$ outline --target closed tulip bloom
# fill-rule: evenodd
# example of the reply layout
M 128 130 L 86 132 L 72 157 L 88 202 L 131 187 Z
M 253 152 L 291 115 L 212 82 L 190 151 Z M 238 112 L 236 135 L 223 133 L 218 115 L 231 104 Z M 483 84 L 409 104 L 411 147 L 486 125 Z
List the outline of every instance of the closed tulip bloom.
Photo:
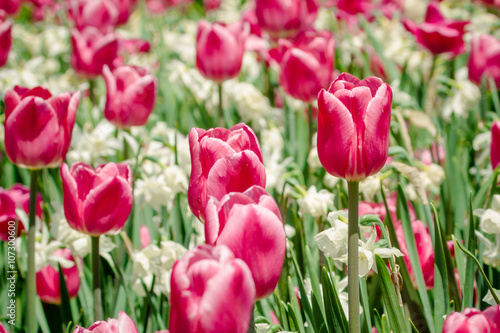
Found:
M 157 80 L 146 68 L 131 66 L 121 66 L 117 68 L 112 72 L 106 65 L 103 70 L 103 74 L 107 88 L 107 97 L 104 111 L 104 115 L 111 123 L 120 128 L 129 128 L 132 126 L 140 126 L 145 125 L 151 112 L 153 111 L 157 89 Z
M 131 319 L 124 311 L 120 311 L 117 319 L 111 319 L 111 318 L 106 321 L 97 321 L 87 329 L 82 327 L 78 326 L 74 329 L 73 333 L 88 333 L 92 332 L 101 333 L 139 333 L 135 324 Z
M 111 0 L 115 5 L 118 10 L 118 16 L 117 20 L 116 25 L 121 25 L 126 24 L 130 16 L 135 9 L 136 4 L 138 0 Z
M 291 37 L 300 31 L 312 27 L 317 16 L 319 5 L 319 1 L 315 0 L 256 0 L 255 5 L 255 9 L 258 21 L 261 27 L 269 33 L 273 38 L 284 37 Z
M 232 192 L 242 192 L 254 185 L 265 187 L 266 179 L 265 169 L 263 165 L 260 147 L 256 136 L 250 127 L 244 124 L 237 124 L 230 129 L 220 128 L 211 129 L 207 131 L 197 128 L 192 128 L 189 135 L 189 139 L 191 159 L 191 172 L 188 191 L 188 202 L 193 214 L 204 222 L 203 214 L 209 197 L 214 196 L 218 201 L 226 194 Z
M 491 142 L 490 151 L 490 156 L 491 164 L 493 169 L 496 169 L 497 167 L 500 163 L 500 121 L 495 121 L 492 126 L 491 129 L 492 138 Z
M 202 75 L 206 78 L 219 83 L 238 76 L 240 72 L 245 46 L 245 40 L 248 33 L 248 27 L 244 23 L 240 21 L 227 25 L 220 23 L 210 23 L 204 20 L 199 20 L 198 25 L 196 48 L 196 66 Z
M 494 323 L 482 312 L 477 309 L 473 308 L 467 308 L 462 312 L 454 312 L 447 317 L 444 323 L 442 333 L 499 333 L 500 331 L 495 323 Z
M 485 34 L 472 39 L 470 56 L 468 64 L 469 74 L 469 79 L 473 82 L 479 85 L 482 83 L 483 74 L 484 75 L 492 79 L 495 83 L 496 87 L 500 89 L 500 41 L 491 35 Z
M 12 26 L 13 24 L 11 20 L 5 20 L 0 10 L 0 67 L 4 66 L 7 61 L 9 53 L 12 43 Z
M 439 4 L 435 1 L 429 3 L 426 14 L 425 20 L 422 24 L 418 25 L 414 22 L 410 20 L 403 21 L 406 29 L 414 35 L 418 43 L 434 54 L 448 53 L 449 52 L 455 55 L 463 52 L 465 48 L 463 38 L 465 25 L 469 23 L 468 21 L 463 21 L 447 19 L 444 18 L 439 9 Z
M 392 92 L 391 88 L 378 77 L 369 77 L 362 80 L 344 72 L 332 83 L 328 91 L 322 89 L 318 96 L 318 128 L 317 145 L 319 158 L 324 168 L 333 176 L 344 178 L 348 181 L 360 181 L 378 172 L 384 165 L 388 156 L 388 143 L 391 114 Z
M 113 29 L 118 22 L 119 15 L 120 13 L 114 1 L 112 0 L 68 0 L 68 17 L 75 22 L 75 26 L 78 30 L 82 30 L 85 28 L 90 26 L 96 28 L 105 33 Z
M 496 328 L 499 329 L 500 329 L 500 305 L 494 305 L 487 308 L 483 311 L 483 314 L 489 319 L 490 319 L 493 324 L 495 324 Z
M 254 186 L 241 193 L 235 192 L 225 195 L 220 201 L 213 197 L 208 202 L 205 212 L 205 236 L 207 244 L 216 245 L 226 245 L 234 254 L 238 258 L 242 259 L 251 270 L 256 290 L 256 299 L 264 298 L 273 292 L 280 277 L 285 256 L 286 248 L 286 237 L 282 220 L 275 200 L 262 188 L 258 186 Z
M 17 232 L 14 236 L 20 236 L 23 230 L 25 229 L 23 224 L 20 220 L 16 213 L 16 208 L 23 209 L 28 216 L 29 212 L 29 188 L 21 184 L 16 184 L 7 190 L 0 188 L 0 240 L 4 241 L 8 241 L 10 236 L 12 235 L 10 221 L 17 221 Z M 40 194 L 37 194 L 36 215 L 41 219 L 42 209 L 42 199 Z
M 70 145 L 72 133 L 80 98 L 80 92 L 72 93 L 63 93 L 53 97 L 48 90 L 41 87 L 30 89 L 16 86 L 13 90 L 7 91 L 5 97 L 5 148 L 7 156 L 16 165 L 32 169 L 59 167 L 63 162 Z
M 81 32 L 73 28 L 71 37 L 72 47 L 71 64 L 75 71 L 79 74 L 86 77 L 93 77 L 101 75 L 104 66 L 107 65 L 112 68 L 113 66 L 113 62 L 117 56 L 118 46 L 118 42 L 117 38 L 113 33 L 103 34 L 97 29 L 93 27 L 88 27 L 81 31 Z
M 105 234 L 116 234 L 122 229 L 131 211 L 132 205 L 132 175 L 129 165 L 125 163 L 108 163 L 95 169 L 84 163 L 79 162 L 72 165 L 71 170 L 65 163 L 61 168 L 61 173 L 63 192 L 64 212 L 69 225 L 77 231 L 94 236 Z
M 38 295 L 43 302 L 47 303 L 61 305 L 60 277 L 58 268 L 54 268 L 49 264 L 36 273 L 36 287 Z M 77 295 L 80 285 L 80 278 L 77 265 L 70 249 L 65 248 L 63 249 L 58 249 L 51 254 L 73 262 L 73 266 L 66 268 L 62 268 L 69 298 L 73 298 Z M 79 256 L 78 259 L 82 263 L 81 259 Z
M 255 288 L 251 273 L 246 264 L 240 259 L 235 258 L 232 252 L 225 246 L 213 247 L 209 245 L 201 245 L 186 253 L 179 261 L 174 264 L 171 277 L 170 314 L 169 333 L 199 333 L 220 332 L 247 333 L 255 296 Z
M 21 0 L 4 0 L 0 1 L 0 10 L 4 10 L 7 15 L 13 15 L 17 13 L 19 9 L 21 4 Z
M 319 92 L 322 88 L 327 89 L 333 78 L 335 43 L 333 35 L 327 31 L 307 31 L 299 34 L 293 42 L 280 38 L 278 51 L 283 55 L 281 62 L 280 80 L 280 84 L 287 93 L 293 97 L 309 103 L 316 99 Z

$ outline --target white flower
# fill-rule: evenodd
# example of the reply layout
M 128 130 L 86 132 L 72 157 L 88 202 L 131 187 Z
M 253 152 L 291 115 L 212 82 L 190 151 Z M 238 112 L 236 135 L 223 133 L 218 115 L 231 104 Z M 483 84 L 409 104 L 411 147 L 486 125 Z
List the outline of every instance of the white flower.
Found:
M 162 241 L 159 247 L 153 244 L 148 245 L 147 247 L 134 253 L 132 260 L 133 262 L 133 277 L 132 288 L 140 298 L 146 296 L 142 281 L 149 291 L 151 289 L 154 275 L 155 284 L 152 290 L 158 295 L 161 293 L 168 296 L 170 292 L 170 276 L 174 262 L 184 255 L 188 251 L 181 245 L 171 241 Z
M 484 302 L 492 306 L 497 305 L 497 304 L 490 290 L 488 288 L 488 291 L 484 298 L 483 299 Z M 493 288 L 494 291 L 497 297 L 500 298 L 500 290 L 498 290 Z
M 235 104 L 237 110 L 243 121 L 246 122 L 253 121 L 267 115 L 271 110 L 270 104 L 268 98 L 263 95 L 253 84 L 246 82 L 238 82 L 234 84 L 225 86 L 223 87 L 227 89 L 227 93 L 230 101 Z
M 328 221 L 331 223 L 332 227 L 316 235 L 314 239 L 318 247 L 324 254 L 326 256 L 334 259 L 342 256 L 347 253 L 348 243 L 348 226 L 346 222 L 347 220 L 347 211 L 338 211 L 336 212 L 331 212 L 328 216 Z
M 480 229 L 484 232 L 491 234 L 500 234 L 500 195 L 494 195 L 492 200 L 492 204 L 490 209 L 484 210 L 486 211 L 476 210 L 475 212 L 480 214 Z
M 266 188 L 269 192 L 276 188 L 278 193 L 282 193 L 285 178 L 284 174 L 289 163 L 293 162 L 293 158 L 289 157 L 283 160 L 284 141 L 278 128 L 274 127 L 267 129 L 263 129 L 261 132 L 261 148 L 264 165 L 266 169 Z
M 338 182 L 342 180 L 342 179 L 329 174 L 330 173 L 326 173 L 324 177 L 323 181 L 326 186 L 330 188 L 334 188 L 337 184 Z M 346 183 L 345 186 L 346 187 L 347 187 Z M 345 180 L 344 181 L 345 183 Z
M 270 328 L 270 325 L 265 323 L 260 323 L 255 325 L 256 329 L 256 333 L 267 333 Z
M 483 243 L 484 249 L 482 253 L 483 262 L 494 267 L 500 267 L 500 234 L 496 234 L 494 243 L 491 241 L 478 231 L 476 229 L 476 235 L 479 241 Z
M 457 71 L 453 83 L 450 93 L 450 97 L 447 98 L 442 109 L 442 116 L 447 120 L 451 119 L 452 114 L 463 117 L 467 116 L 470 109 L 479 102 L 481 95 L 480 89 L 468 79 L 468 69 L 465 66 Z
M 316 218 L 326 215 L 328 211 L 328 206 L 333 203 L 334 195 L 327 190 L 323 189 L 318 192 L 315 186 L 311 186 L 307 191 L 307 193 L 304 197 L 297 200 L 297 203 L 299 207 L 299 215 L 302 216 L 308 214 Z
M 379 193 L 380 193 L 380 178 L 376 175 L 368 177 L 359 183 L 359 192 L 363 194 L 366 198 L 369 201 L 373 201 L 375 196 Z

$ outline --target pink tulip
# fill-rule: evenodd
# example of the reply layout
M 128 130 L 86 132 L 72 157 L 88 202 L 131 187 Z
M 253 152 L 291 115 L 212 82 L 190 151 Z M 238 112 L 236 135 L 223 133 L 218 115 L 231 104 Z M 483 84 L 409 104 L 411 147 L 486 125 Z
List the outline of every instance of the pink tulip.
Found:
M 442 332 L 445 333 L 499 333 L 500 331 L 495 323 L 494 323 L 482 312 L 474 308 L 467 308 L 462 312 L 454 312 L 447 317 L 444 323 Z
M 24 229 L 25 229 L 23 224 L 20 220 L 16 213 L 16 208 L 20 208 L 24 210 L 26 214 L 29 214 L 29 188 L 21 184 L 16 184 L 7 190 L 0 188 L 0 240 L 4 241 L 8 241 L 10 236 L 12 236 L 12 223 L 8 224 L 11 220 L 17 222 L 17 234 L 14 235 L 19 237 Z M 36 214 L 40 219 L 42 215 L 42 199 L 40 194 L 37 194 Z
M 111 68 L 113 68 L 113 62 L 117 56 L 118 46 L 118 42 L 117 38 L 113 33 L 103 34 L 97 29 L 93 27 L 88 27 L 81 31 L 81 32 L 75 29 L 72 30 L 71 38 L 73 50 L 71 57 L 71 64 L 77 73 L 83 76 L 90 77 L 94 77 L 101 74 L 104 66 L 107 65 Z
M 3 327 L 2 323 L 0 323 L 0 333 L 7 333 L 7 330 L 6 332 L 4 325 Z
M 493 305 L 484 310 L 483 313 L 497 328 L 498 329 L 500 329 L 500 305 Z
M 193 3 L 193 0 L 146 0 L 146 6 L 149 12 L 156 15 L 161 15 L 168 9 L 174 7 L 185 7 Z
M 157 91 L 157 80 L 146 68 L 131 66 L 123 66 L 116 68 L 112 73 L 106 65 L 103 70 L 103 74 L 107 88 L 107 94 L 106 105 L 104 111 L 104 115 L 111 123 L 120 128 L 129 128 L 132 126 L 142 126 L 146 124 L 149 116 L 153 110 Z
M 219 8 L 222 1 L 223 0 L 203 0 L 203 2 L 204 8 L 206 12 L 214 10 Z
M 188 200 L 191 212 L 203 222 L 206 204 L 210 196 L 214 196 L 217 200 L 221 200 L 224 195 L 231 192 L 242 192 L 254 185 L 265 187 L 266 179 L 265 169 L 263 165 L 260 147 L 258 140 L 251 128 L 242 123 L 234 126 L 230 129 L 220 128 L 211 129 L 207 131 L 197 128 L 192 128 L 189 135 L 191 162 L 191 172 L 188 191 Z
M 118 18 L 120 13 L 114 1 L 112 0 L 68 0 L 68 15 L 70 19 L 74 21 L 76 28 L 80 31 L 87 27 L 93 27 L 98 29 L 104 33 L 110 32 L 118 22 Z
M 491 164 L 493 169 L 496 169 L 497 167 L 500 163 L 500 121 L 495 121 L 492 126 L 491 129 L 492 137 L 490 149 L 490 156 Z
M 5 19 L 0 10 L 0 67 L 4 66 L 7 62 L 9 53 L 12 43 L 12 37 L 11 33 L 13 24 L 11 20 L 5 20 Z
M 317 145 L 319 158 L 325 170 L 334 176 L 344 178 L 349 181 L 359 181 L 378 172 L 385 165 L 388 155 L 388 143 L 391 114 L 392 92 L 391 88 L 379 78 L 371 77 L 361 80 L 347 73 L 343 73 L 332 83 L 328 91 L 322 89 L 318 96 L 318 105 L 319 111 Z
M 74 333 L 88 333 L 92 332 L 101 333 L 138 333 L 135 323 L 131 319 L 124 311 L 120 311 L 118 315 L 118 319 L 108 319 L 108 321 L 97 321 L 87 329 L 86 329 L 77 325 L 73 332 Z
M 111 162 L 99 167 L 95 170 L 90 166 L 84 163 L 79 162 L 72 165 L 70 170 L 65 163 L 61 168 L 61 173 L 63 192 L 64 212 L 70 226 L 77 231 L 94 236 L 105 234 L 116 234 L 122 229 L 132 209 L 132 173 L 128 164 Z
M 0 10 L 4 10 L 7 15 L 13 15 L 17 13 L 20 8 L 21 4 L 21 0 L 1 0 L 0 3 Z
M 117 20 L 116 25 L 122 25 L 126 23 L 134 10 L 137 2 L 137 0 L 111 0 L 115 5 L 118 10 L 118 16 Z
M 50 265 L 46 265 L 41 270 L 36 273 L 36 287 L 38 295 L 43 302 L 47 303 L 61 305 L 60 277 L 58 268 L 55 268 Z M 80 278 L 77 265 L 70 249 L 64 248 L 66 249 L 58 249 L 51 254 L 68 260 L 73 261 L 74 265 L 69 268 L 62 268 L 69 298 L 73 298 L 77 295 L 80 285 Z M 79 256 L 78 259 L 82 265 L 83 263 Z
M 141 225 L 140 228 L 140 236 L 141 246 L 142 248 L 146 248 L 151 242 L 151 238 L 149 230 L 147 226 L 143 225 Z
M 236 257 L 242 259 L 251 270 L 256 289 L 256 299 L 264 298 L 273 292 L 280 277 L 285 256 L 286 248 L 286 237 L 278 206 L 272 197 L 262 188 L 258 186 L 253 186 L 242 193 L 234 192 L 225 195 L 220 201 L 212 196 L 208 202 L 205 212 L 205 236 L 207 244 L 216 245 L 225 245 L 229 247 Z
M 414 220 L 412 223 L 412 227 L 420 263 L 424 277 L 425 283 L 428 289 L 432 289 L 434 286 L 434 267 L 435 257 L 433 247 L 432 240 L 427 227 L 419 220 Z M 412 266 L 409 258 L 409 254 L 404 236 L 402 224 L 400 222 L 394 225 L 401 252 L 404 254 L 404 259 L 413 282 L 415 278 Z
M 500 10 L 500 0 L 475 0 L 475 2 L 481 3 L 486 6 L 489 7 L 499 10 Z
M 199 20 L 198 25 L 196 48 L 196 65 L 201 74 L 205 77 L 219 83 L 235 77 L 239 75 L 245 48 L 245 40 L 248 34 L 248 26 L 244 25 L 240 20 L 230 25 L 225 25 L 221 23 L 210 23 L 204 20 Z
M 465 47 L 463 39 L 465 25 L 469 23 L 468 21 L 462 21 L 447 19 L 443 17 L 439 9 L 439 4 L 434 1 L 429 3 L 426 14 L 425 21 L 419 26 L 414 22 L 410 20 L 404 20 L 403 23 L 408 31 L 415 35 L 417 42 L 434 54 L 446 53 L 450 52 L 454 55 L 464 52 Z
M 258 21 L 261 27 L 269 33 L 273 38 L 286 37 L 292 37 L 302 30 L 311 28 L 317 16 L 319 5 L 319 1 L 315 0 L 290 0 L 286 1 L 280 0 L 256 0 L 255 5 L 255 9 Z
M 468 63 L 469 73 L 469 80 L 481 86 L 483 75 L 491 78 L 495 82 L 496 88 L 500 89 L 500 41 L 491 35 L 484 34 L 477 38 L 472 39 L 470 58 Z
M 207 245 L 201 245 L 186 253 L 179 261 L 174 264 L 171 277 L 170 314 L 169 333 L 196 333 L 221 332 L 244 333 L 248 331 L 255 295 L 255 288 L 251 273 L 246 264 L 240 259 L 235 258 L 231 251 L 225 246 L 214 247 Z
M 278 52 L 282 54 L 280 77 L 280 84 L 287 93 L 293 97 L 309 103 L 316 99 L 319 92 L 322 88 L 327 88 L 333 79 L 335 42 L 333 35 L 327 31 L 307 31 L 299 34 L 293 42 L 285 39 L 280 39 L 279 42 Z
M 69 148 L 77 110 L 80 98 L 80 92 L 72 93 L 63 93 L 53 97 L 48 90 L 41 87 L 30 89 L 16 86 L 13 90 L 7 91 L 5 97 L 5 148 L 7 156 L 16 165 L 33 169 L 58 167 L 62 164 Z

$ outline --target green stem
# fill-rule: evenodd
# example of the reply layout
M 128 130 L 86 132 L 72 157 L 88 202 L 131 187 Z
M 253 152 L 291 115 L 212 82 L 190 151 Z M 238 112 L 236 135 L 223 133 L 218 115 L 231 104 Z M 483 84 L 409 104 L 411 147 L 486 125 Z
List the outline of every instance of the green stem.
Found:
M 28 245 L 28 260 L 27 283 L 27 305 L 28 333 L 36 333 L 37 331 L 36 307 L 35 303 L 36 299 L 36 283 L 35 260 L 35 247 L 36 225 L 36 218 L 37 186 L 39 170 L 31 170 L 30 173 L 31 179 L 30 188 L 29 211 Z
M 92 263 L 93 285 L 94 311 L 94 321 L 98 321 L 103 319 L 102 313 L 101 294 L 100 268 L 100 263 L 99 244 L 100 236 L 91 236 L 92 256 Z
M 92 104 L 92 106 L 97 106 L 97 97 L 95 93 L 96 84 L 96 80 L 94 79 L 89 79 L 89 98 Z
M 223 110 L 223 90 L 222 83 L 219 83 L 218 86 L 218 95 L 219 99 L 218 110 L 218 116 L 217 122 L 219 127 L 225 127 L 225 122 Z
M 349 318 L 349 333 L 360 333 L 360 319 L 359 306 L 360 302 L 359 287 L 358 258 L 359 235 L 358 210 L 358 198 L 359 182 L 355 181 L 348 181 L 348 296 Z
M 248 333 L 255 333 L 256 331 L 255 322 L 254 313 L 255 307 L 255 303 L 252 307 L 250 321 L 249 326 Z
M 309 148 L 308 153 L 306 156 L 306 160 L 312 147 L 312 142 L 314 127 L 313 119 L 312 114 L 312 105 L 310 102 L 308 105 L 308 128 L 309 132 L 308 141 L 309 139 L 308 148 Z

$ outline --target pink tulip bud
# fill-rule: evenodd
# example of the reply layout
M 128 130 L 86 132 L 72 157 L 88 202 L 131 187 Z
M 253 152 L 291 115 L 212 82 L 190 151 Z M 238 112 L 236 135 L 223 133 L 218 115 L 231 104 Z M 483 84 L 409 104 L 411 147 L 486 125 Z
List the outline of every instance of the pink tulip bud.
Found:
M 263 165 L 260 147 L 258 140 L 251 128 L 242 123 L 234 126 L 230 129 L 220 128 L 211 129 L 207 131 L 197 128 L 192 128 L 189 135 L 191 162 L 191 172 L 188 191 L 188 200 L 192 213 L 202 221 L 204 220 L 203 214 L 209 197 L 214 196 L 218 201 L 226 194 L 232 192 L 242 192 L 254 185 L 265 187 L 266 179 L 265 169 Z
M 75 26 L 78 30 L 82 30 L 87 27 L 93 27 L 98 29 L 104 33 L 111 31 L 118 22 L 118 18 L 120 13 L 114 1 L 112 0 L 68 0 L 68 17 L 75 22 Z
M 57 96 L 52 96 L 48 90 L 38 87 L 30 90 L 26 88 L 16 86 L 13 90 L 6 91 L 5 100 L 5 146 L 6 154 L 13 163 L 19 166 L 34 169 L 58 167 L 62 164 L 69 148 L 77 110 L 80 98 L 80 92 L 72 93 L 63 93 Z
M 392 92 L 391 88 L 378 77 L 369 77 L 362 80 L 344 72 L 332 83 L 328 91 L 322 89 L 318 96 L 318 106 L 319 110 L 317 143 L 319 159 L 326 171 L 334 176 L 344 178 L 349 181 L 360 181 L 376 173 L 384 166 L 388 156 L 388 143 L 391 114 Z
M 303 30 L 311 28 L 317 16 L 319 5 L 319 1 L 315 0 L 291 0 L 287 1 L 277 0 L 256 0 L 255 5 L 256 16 L 261 27 L 269 33 L 273 38 L 286 37 L 291 37 Z
M 77 325 L 73 333 L 88 333 L 92 332 L 105 333 L 138 333 L 135 323 L 131 319 L 124 311 L 120 311 L 118 315 L 118 319 L 108 319 L 108 321 L 97 321 L 87 329 L 86 329 Z
M 132 126 L 142 126 L 146 124 L 149 116 L 153 110 L 157 91 L 157 79 L 145 68 L 130 66 L 123 66 L 116 68 L 112 73 L 106 65 L 103 70 L 103 74 L 107 88 L 107 96 L 104 116 L 113 124 L 119 128 L 129 128 Z
M 0 67 L 4 66 L 7 61 L 9 53 L 12 43 L 12 37 L 11 33 L 13 24 L 11 20 L 5 20 L 0 9 Z
M 491 129 L 492 138 L 491 142 L 490 151 L 490 156 L 491 164 L 493 169 L 496 169 L 497 167 L 500 163 L 500 121 L 495 121 L 492 126 Z
M 142 248 L 146 248 L 150 243 L 151 242 L 151 238 L 149 230 L 147 226 L 143 225 L 141 225 L 140 228 L 140 236 L 141 246 Z
M 21 184 L 16 184 L 7 190 L 0 188 L 0 240 L 5 241 L 10 241 L 9 236 L 12 236 L 12 221 L 17 222 L 17 233 L 13 234 L 16 237 L 20 236 L 23 230 L 25 229 L 23 224 L 20 220 L 16 213 L 16 208 L 20 208 L 24 210 L 26 214 L 29 214 L 29 188 Z M 37 194 L 36 214 L 40 219 L 42 215 L 42 198 L 40 194 Z
M 132 12 L 134 11 L 137 0 L 111 0 L 115 5 L 118 10 L 118 16 L 117 20 L 116 25 L 121 25 L 126 24 Z
M 414 22 L 410 20 L 405 20 L 403 21 L 405 28 L 415 36 L 418 43 L 434 54 L 446 53 L 450 52 L 454 55 L 464 52 L 465 47 L 463 39 L 465 25 L 469 23 L 468 21 L 462 21 L 447 19 L 444 18 L 440 11 L 438 2 L 434 1 L 429 3 L 426 14 L 425 21 L 419 26 Z
M 307 31 L 299 34 L 293 42 L 285 39 L 280 39 L 279 43 L 278 52 L 282 54 L 280 80 L 280 84 L 287 93 L 293 97 L 309 103 L 315 99 L 322 88 L 327 88 L 333 78 L 334 63 L 335 41 L 333 35 L 327 31 Z
M 258 186 L 253 186 L 242 193 L 235 192 L 225 195 L 220 201 L 212 196 L 208 202 L 205 212 L 205 236 L 207 244 L 216 245 L 227 245 L 236 257 L 242 259 L 251 270 L 256 290 L 256 299 L 261 299 L 271 294 L 274 290 L 281 274 L 286 250 L 286 237 L 278 206 L 272 197 L 262 188 Z
M 223 0 L 203 0 L 203 3 L 205 11 L 208 12 L 219 8 L 222 1 Z
M 415 243 L 417 244 L 417 249 L 420 265 L 424 274 L 425 283 L 428 289 L 434 288 L 434 268 L 435 258 L 432 241 L 428 228 L 420 220 L 414 220 L 412 223 L 412 228 L 415 239 Z M 402 225 L 400 221 L 395 226 L 396 233 L 401 252 L 404 254 L 404 259 L 408 269 L 411 278 L 415 285 L 415 277 L 412 266 L 410 262 L 408 249 L 407 248 Z
M 225 246 L 213 247 L 209 245 L 201 245 L 186 253 L 179 261 L 174 264 L 171 277 L 170 314 L 169 333 L 227 332 L 238 333 L 247 333 L 255 296 L 255 288 L 250 270 L 242 260 L 235 258 L 232 252 Z
M 43 302 L 47 303 L 61 305 L 60 277 L 58 268 L 55 268 L 50 265 L 46 265 L 41 270 L 36 273 L 36 287 L 38 295 Z M 67 268 L 62 268 L 69 297 L 73 298 L 77 295 L 80 285 L 80 278 L 76 262 L 70 250 L 66 248 L 62 249 L 58 249 L 51 254 L 74 262 L 74 266 Z M 80 257 L 77 257 L 81 264 L 83 263 Z
M 490 78 L 495 82 L 496 88 L 500 89 L 500 41 L 491 35 L 484 34 L 477 38 L 472 39 L 470 56 L 468 64 L 469 72 L 469 79 L 476 84 L 481 85 L 483 76 L 484 75 Z
M 496 325 L 497 329 L 500 329 L 500 305 L 493 305 L 484 310 L 483 313 L 487 318 L 491 320 L 492 323 Z
M 17 13 L 20 8 L 21 2 L 21 0 L 1 0 L 0 3 L 0 10 L 4 10 L 7 15 L 13 15 Z
M 73 50 L 71 57 L 71 64 L 75 71 L 81 75 L 88 77 L 94 77 L 101 74 L 104 66 L 107 65 L 112 68 L 113 66 L 113 62 L 117 56 L 118 46 L 118 42 L 117 38 L 113 33 L 103 34 L 97 29 L 93 27 L 87 27 L 80 32 L 73 28 L 71 38 Z
M 193 0 L 146 0 L 146 6 L 149 12 L 156 15 L 162 15 L 168 8 L 175 7 L 185 7 L 193 3 Z
M 247 25 L 240 21 L 234 23 L 227 26 L 221 23 L 216 23 L 212 24 L 204 20 L 199 20 L 198 25 L 196 48 L 196 65 L 201 74 L 205 77 L 219 83 L 235 77 L 239 75 L 245 48 L 245 40 L 248 34 L 249 30 Z
M 132 173 L 128 164 L 124 163 L 108 163 L 95 169 L 84 163 L 79 162 L 72 165 L 71 170 L 65 163 L 61 168 L 61 174 L 63 189 L 64 212 L 69 225 L 77 231 L 94 236 L 105 234 L 116 234 L 122 229 L 132 209 Z
M 482 312 L 474 308 L 467 308 L 462 312 L 454 312 L 447 317 L 444 323 L 442 332 L 445 333 L 499 333 L 500 331 L 495 323 L 494 323 Z

